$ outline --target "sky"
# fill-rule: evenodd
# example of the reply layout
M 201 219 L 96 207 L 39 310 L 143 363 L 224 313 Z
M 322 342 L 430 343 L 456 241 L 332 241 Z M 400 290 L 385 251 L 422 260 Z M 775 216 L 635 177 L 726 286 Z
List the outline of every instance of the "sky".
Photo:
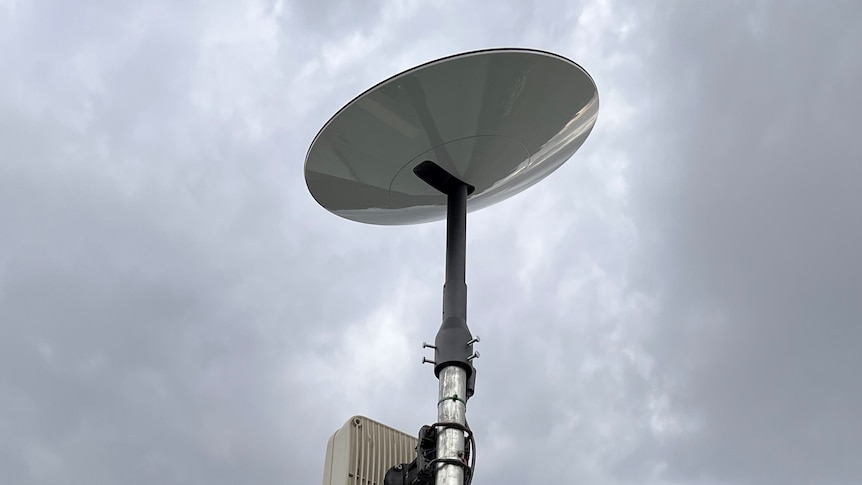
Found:
M 862 351 L 862 161 L 858 117 L 862 109 L 862 3 L 855 1 L 475 1 L 118 1 L 0 0 L 0 484 L 319 484 L 327 439 L 355 413 L 411 433 L 436 419 L 437 382 L 430 366 L 421 366 L 421 341 L 432 341 L 439 325 L 445 231 L 442 223 L 394 227 L 363 225 L 334 216 L 316 204 L 305 187 L 302 169 L 307 148 L 326 119 L 360 92 L 393 74 L 438 57 L 488 47 L 529 47 L 560 53 L 585 67 L 599 87 L 601 106 L 594 131 L 573 158 L 537 186 L 468 218 L 469 326 L 480 337 L 476 393 L 467 406 L 478 449 L 475 485 L 532 483 L 745 485 L 862 483 Z

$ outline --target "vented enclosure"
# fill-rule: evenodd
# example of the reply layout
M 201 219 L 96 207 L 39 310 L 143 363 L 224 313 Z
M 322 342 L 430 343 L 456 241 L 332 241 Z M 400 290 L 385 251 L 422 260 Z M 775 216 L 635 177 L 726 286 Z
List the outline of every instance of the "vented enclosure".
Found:
M 417 438 L 362 416 L 354 416 L 348 420 L 342 428 L 335 432 L 328 442 L 325 463 L 323 485 L 382 485 L 384 475 L 388 469 L 397 464 L 411 462 L 416 455 Z

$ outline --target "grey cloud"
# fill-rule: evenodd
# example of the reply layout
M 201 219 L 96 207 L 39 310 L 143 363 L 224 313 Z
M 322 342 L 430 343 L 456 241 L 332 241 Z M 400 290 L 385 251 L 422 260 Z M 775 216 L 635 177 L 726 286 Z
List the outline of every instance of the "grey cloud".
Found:
M 859 324 L 860 262 L 857 249 L 862 243 L 862 227 L 856 222 L 862 201 L 850 181 L 860 179 L 859 152 L 851 129 L 861 104 L 855 86 L 862 77 L 862 67 L 851 47 L 862 40 L 854 27 L 862 13 L 856 4 L 836 2 L 817 6 L 764 3 L 729 6 L 708 12 L 682 5 L 652 14 L 653 21 L 665 25 L 665 34 L 650 40 L 655 51 L 656 75 L 651 85 L 657 89 L 656 117 L 666 120 L 655 140 L 641 142 L 650 156 L 636 172 L 639 205 L 637 220 L 645 234 L 655 235 L 645 263 L 651 293 L 661 295 L 656 331 L 648 344 L 656 362 L 656 383 L 670 398 L 672 410 L 693 426 L 692 431 L 660 440 L 660 455 L 667 465 L 667 476 L 684 481 L 712 478 L 727 483 L 855 483 L 862 473 L 854 459 L 860 422 L 854 415 L 862 395 L 852 370 L 862 364 L 852 346 L 861 337 Z
M 85 15 L 75 27 L 50 23 L 62 11 L 21 13 L 13 23 L 24 41 L 30 36 L 45 43 L 30 57 L 20 50 L 3 49 L 14 69 L 4 74 L 0 171 L 0 261 L 0 341 L 2 346 L 0 476 L 3 483 L 153 483 L 233 482 L 252 479 L 263 483 L 319 479 L 320 467 L 300 464 L 323 459 L 321 446 L 305 446 L 308 434 L 324 445 L 332 423 L 314 414 L 296 418 L 309 413 L 307 391 L 286 389 L 294 369 L 284 368 L 317 327 L 344 325 L 372 312 L 393 285 L 396 267 L 379 269 L 373 257 L 390 243 L 369 241 L 365 252 L 312 251 L 329 241 L 360 240 L 364 231 L 309 226 L 310 217 L 327 218 L 304 195 L 298 164 L 278 170 L 268 164 L 283 163 L 277 141 L 255 144 L 227 122 L 198 111 L 189 96 L 193 69 L 203 51 L 194 34 L 179 35 L 181 24 L 146 16 L 139 27 L 153 36 L 133 32 L 141 11 L 92 10 L 104 16 L 88 29 Z M 382 279 L 359 295 L 346 290 L 358 287 L 356 275 L 374 272 Z M 302 149 L 297 147 L 292 159 L 301 161 Z M 272 175 L 292 174 L 285 182 Z M 117 24 L 104 32 L 105 21 Z

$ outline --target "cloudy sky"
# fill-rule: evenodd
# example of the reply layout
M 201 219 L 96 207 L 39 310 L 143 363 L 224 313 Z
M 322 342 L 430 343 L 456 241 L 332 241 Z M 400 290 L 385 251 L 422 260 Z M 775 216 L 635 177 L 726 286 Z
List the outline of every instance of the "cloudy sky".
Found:
M 469 217 L 469 326 L 481 337 L 478 387 L 467 412 L 478 441 L 477 485 L 541 483 L 618 484 L 862 484 L 862 192 L 859 116 L 862 111 L 862 3 L 854 0 L 813 2 L 583 2 L 319 1 L 127 1 L 0 0 L 0 484 L 319 484 L 327 438 L 353 414 L 362 414 L 412 433 L 436 418 L 436 382 L 419 346 L 437 333 L 443 277 L 444 224 L 380 228 L 343 220 L 318 207 L 305 188 L 302 168 L 308 144 L 331 114 L 365 88 L 411 66 L 460 51 L 518 45 L 554 51 L 580 63 L 596 79 L 602 103 L 596 128 L 579 153 L 537 187 Z

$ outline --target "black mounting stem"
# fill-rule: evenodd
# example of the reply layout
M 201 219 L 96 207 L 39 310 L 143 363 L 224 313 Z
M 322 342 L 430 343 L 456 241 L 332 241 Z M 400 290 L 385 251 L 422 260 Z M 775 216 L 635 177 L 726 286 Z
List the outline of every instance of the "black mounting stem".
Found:
M 447 196 L 446 276 L 443 292 L 443 321 L 435 339 L 435 375 L 439 377 L 440 372 L 443 368 L 454 365 L 463 368 L 467 374 L 467 398 L 474 394 L 475 370 L 471 361 L 473 338 L 467 325 L 466 317 L 467 311 L 466 258 L 466 226 L 467 198 L 476 188 L 460 180 L 432 161 L 423 161 L 412 170 L 421 179 Z

